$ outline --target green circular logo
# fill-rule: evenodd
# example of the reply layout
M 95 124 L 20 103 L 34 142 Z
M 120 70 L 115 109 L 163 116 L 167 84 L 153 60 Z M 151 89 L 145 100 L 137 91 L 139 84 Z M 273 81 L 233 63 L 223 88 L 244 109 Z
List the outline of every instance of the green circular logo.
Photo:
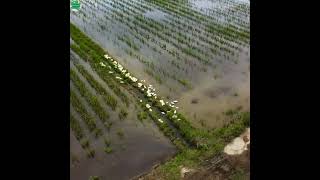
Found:
M 71 0 L 71 6 L 70 6 L 72 11 L 79 11 L 81 6 L 80 2 L 78 1 L 80 0 Z

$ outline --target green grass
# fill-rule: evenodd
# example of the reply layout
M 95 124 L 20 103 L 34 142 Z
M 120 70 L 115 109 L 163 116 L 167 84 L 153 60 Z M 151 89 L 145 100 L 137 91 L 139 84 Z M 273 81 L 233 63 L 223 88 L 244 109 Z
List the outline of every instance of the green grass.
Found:
M 226 144 L 236 137 L 240 135 L 249 125 L 250 120 L 250 116 L 249 112 L 239 112 L 236 116 L 235 114 L 233 121 L 229 124 L 222 128 L 210 131 L 210 135 L 208 143 L 208 149 L 186 149 L 181 152 L 173 158 L 164 164 L 159 166 L 156 170 L 162 178 L 172 180 L 176 180 L 180 179 L 180 167 L 185 166 L 191 168 L 196 168 L 200 166 L 202 161 L 206 159 L 210 158 L 221 153 Z
M 230 179 L 231 180 L 247 180 L 246 174 L 245 174 L 244 170 L 240 169 L 236 169 L 234 173 L 229 177 Z

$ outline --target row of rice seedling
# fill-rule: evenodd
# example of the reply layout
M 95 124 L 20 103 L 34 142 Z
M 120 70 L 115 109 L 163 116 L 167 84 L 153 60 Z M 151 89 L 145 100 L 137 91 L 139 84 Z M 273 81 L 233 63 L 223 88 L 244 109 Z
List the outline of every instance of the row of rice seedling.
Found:
M 233 55 L 234 55 L 234 52 L 230 50 L 226 47 L 219 47 L 223 44 L 225 44 L 231 48 L 239 49 L 234 46 L 229 44 L 226 42 L 222 41 L 222 44 L 218 45 L 220 46 L 215 46 L 221 51 L 222 50 Z M 199 51 L 199 54 L 203 54 L 207 56 L 209 55 L 204 51 L 198 49 L 196 48 L 198 47 L 190 46 L 189 44 L 185 44 L 189 47 L 192 47 L 192 49 L 196 49 Z M 189 55 L 193 56 L 198 59 L 201 60 L 201 57 L 197 55 L 194 53 L 186 53 Z M 154 21 L 147 24 L 147 26 L 148 24 L 151 28 L 155 25 L 152 24 L 159 24 L 158 22 Z M 170 31 L 168 32 L 172 31 L 173 34 L 176 31 L 171 29 L 165 28 Z M 211 47 L 212 51 L 212 52 L 216 53 L 220 51 L 217 50 L 213 50 Z M 183 40 L 179 40 L 179 38 L 178 39 L 179 44 L 182 44 L 180 43 L 185 41 Z M 173 38 L 175 37 L 179 37 L 179 35 L 179 33 L 177 33 L 178 36 L 172 36 Z M 183 52 L 189 52 L 191 51 L 186 51 L 185 48 Z M 162 34 L 156 34 L 162 39 L 160 35 Z M 214 42 L 211 41 L 209 41 L 212 46 L 212 44 Z M 159 31 L 159 28 L 157 28 L 155 29 Z M 139 20 L 143 19 L 144 18 L 139 18 Z M 194 42 L 194 39 L 192 39 L 192 42 Z M 148 25 L 147 28 L 143 28 L 146 29 L 148 29 Z M 178 47 L 181 47 L 177 45 L 175 45 Z M 200 44 L 198 41 L 197 44 Z M 190 38 L 189 36 L 189 40 L 190 42 Z M 203 38 L 201 39 L 205 39 L 207 38 Z M 170 33 L 167 34 L 170 35 Z M 227 58 L 229 58 L 228 55 Z M 138 17 L 140 16 L 135 16 Z M 186 39 L 188 38 L 183 38 Z M 137 24 L 136 22 L 135 24 Z M 155 27 L 157 27 L 156 25 Z M 162 27 L 161 25 L 160 27 Z
M 117 100 L 109 93 L 105 90 L 100 83 L 98 83 L 96 79 L 89 73 L 87 71 L 84 67 L 83 65 L 79 64 L 75 64 L 75 65 L 77 69 L 81 74 L 82 76 L 86 78 L 87 82 L 96 90 L 96 92 L 102 96 L 106 104 L 111 107 L 112 110 L 115 110 L 117 106 Z
M 83 36 L 79 29 L 77 29 L 72 23 L 70 26 L 72 39 L 74 40 L 76 44 L 72 45 L 71 44 L 71 49 L 79 55 L 82 59 L 87 60 L 93 69 L 99 76 L 108 86 L 128 107 L 129 103 L 129 100 L 126 94 L 122 92 L 122 90 L 116 85 L 114 80 L 112 79 L 110 75 L 110 70 L 109 72 L 104 69 L 100 64 L 100 63 L 103 58 L 103 56 L 99 55 L 104 53 L 103 49 L 96 44 L 90 39 L 86 36 Z
M 140 38 L 137 38 L 141 40 L 141 36 Z M 138 36 L 133 35 L 136 37 Z M 163 45 L 160 46 L 163 47 Z M 110 11 L 112 11 L 111 9 Z M 142 42 L 144 42 L 143 40 Z M 159 35 L 159 34 L 158 33 L 158 35 Z
M 178 17 L 178 19 L 185 18 L 188 20 L 191 20 L 197 23 L 198 27 L 202 25 L 201 24 L 205 25 L 202 27 L 206 27 L 206 25 L 210 24 L 217 28 L 224 27 L 219 23 L 217 23 L 218 20 L 213 16 L 207 16 L 200 13 L 196 11 L 191 8 L 187 8 L 187 10 L 182 10 L 185 8 L 180 8 L 181 5 L 179 4 L 174 4 L 174 2 L 172 1 L 168 2 L 164 2 L 160 3 L 160 2 L 151 1 L 151 2 L 160 6 L 162 10 L 171 15 L 174 16 Z M 230 30 L 235 33 L 239 32 L 235 29 L 239 29 L 237 27 L 233 26 L 234 27 L 230 27 L 226 30 Z M 202 28 L 200 28 L 211 33 L 215 33 L 213 32 L 209 32 L 208 29 Z M 193 17 L 197 16 L 201 18 L 200 19 L 196 19 Z M 194 14 L 191 16 L 187 14 L 191 14 L 189 13 Z M 240 35 L 239 33 L 239 37 L 242 37 L 241 33 Z
M 80 116 L 87 126 L 87 127 L 91 133 L 92 132 L 97 128 L 95 120 L 89 113 L 81 102 L 79 98 L 78 98 L 76 94 L 72 89 L 70 92 L 70 101 L 75 110 Z
M 173 63 L 176 61 L 171 61 L 170 64 L 171 62 L 173 66 L 171 67 L 176 67 L 178 71 L 184 72 L 186 76 L 189 74 L 187 68 L 182 68 L 185 67 L 187 65 L 189 65 L 189 69 L 193 69 L 195 68 L 195 64 L 191 62 L 189 62 L 187 58 L 180 58 L 178 55 L 177 57 L 173 59 L 182 59 L 184 60 L 186 65 L 179 65 L 179 63 Z M 118 23 L 121 24 L 125 23 L 124 24 L 128 25 L 129 23 L 129 21 L 132 25 L 132 20 L 131 22 L 129 16 L 129 15 L 133 16 L 130 14 L 125 16 L 123 15 L 119 15 L 123 12 L 119 11 L 115 15 L 115 17 L 121 18 L 123 19 L 122 23 Z M 220 47 L 221 45 L 222 44 L 214 46 L 214 48 L 206 45 L 206 47 L 210 47 L 212 53 L 215 54 L 219 53 L 225 47 Z M 161 72 L 167 77 L 171 77 L 169 78 L 174 79 L 180 82 L 183 82 L 183 79 L 177 77 L 173 75 L 174 74 L 168 76 L 167 73 L 163 73 L 164 72 L 166 72 L 163 70 L 159 72 Z M 142 43 L 141 38 L 143 38 L 143 36 L 142 35 L 136 36 L 138 35 L 134 35 L 139 33 L 132 32 L 131 34 Z M 205 38 L 203 37 L 201 42 L 210 42 L 206 44 L 215 45 L 211 43 L 214 42 L 216 42 L 216 40 L 214 41 L 210 41 L 206 40 L 209 38 Z M 158 44 L 159 47 L 163 47 L 163 44 L 158 42 L 160 42 L 161 41 L 155 42 L 154 40 L 150 41 L 149 39 L 149 43 L 154 43 Z M 130 56 L 137 56 L 132 51 L 124 49 Z M 194 55 L 193 51 L 188 51 L 188 49 L 184 48 L 184 52 L 192 52 L 188 54 Z M 121 5 L 121 10 L 126 9 L 124 5 Z M 146 62 L 145 60 L 141 60 L 142 58 L 137 59 L 141 62 Z M 196 69 L 203 70 L 205 71 L 205 69 L 200 67 Z M 112 8 L 110 9 L 108 9 L 108 13 L 112 12 Z M 136 27 L 134 26 L 132 26 L 127 29 L 132 29 L 131 27 Z M 121 3 L 115 2 L 112 3 L 120 4 Z M 200 43 L 201 48 L 204 45 Z M 225 58 L 229 58 L 227 56 L 223 55 Z M 159 38 L 163 37 L 164 36 L 160 35 Z M 226 49 L 225 49 L 225 51 L 231 51 Z M 158 66 L 157 69 L 162 68 Z M 162 33 L 160 33 L 155 34 L 158 35 Z M 147 40 L 143 42 L 147 42 L 148 42 L 148 40 Z M 111 4 L 111 2 L 107 2 L 110 4 Z M 133 12 L 129 10 L 129 12 L 131 12 L 132 13 Z M 198 34 L 200 33 L 196 34 L 194 35 L 200 35 Z M 184 83 L 180 83 L 183 85 L 184 85 Z M 139 28 L 142 29 L 146 29 L 144 28 Z M 118 6 L 114 6 L 115 8 Z M 167 30 L 168 34 L 171 34 L 168 32 Z M 159 27 L 161 27 L 160 24 Z M 152 36 L 152 34 L 149 35 Z M 220 40 L 219 37 L 218 40 Z M 169 49 L 168 52 L 170 52 Z M 200 51 L 199 54 L 201 54 Z M 194 56 L 197 57 L 197 55 Z M 122 13 L 125 14 L 127 13 Z M 116 19 L 118 18 L 113 18 Z M 100 18 L 99 21 L 100 23 Z M 169 29 L 171 28 L 166 28 Z M 179 45 L 178 48 L 180 47 Z M 170 71 L 173 72 L 175 71 Z
M 127 44 L 130 48 L 132 48 L 136 51 L 138 51 L 140 48 L 136 45 L 134 41 L 129 38 L 128 36 L 124 35 L 119 35 L 121 36 L 117 36 L 118 40 L 122 41 Z
M 109 115 L 101 105 L 98 100 L 98 97 L 89 92 L 86 87 L 85 83 L 81 81 L 77 74 L 74 70 L 70 69 L 70 78 L 75 86 L 78 90 L 80 93 L 82 97 L 84 97 L 89 104 L 90 106 L 98 116 L 99 118 L 103 123 L 103 124 L 107 124 L 107 119 L 109 119 Z
M 176 61 L 171 61 L 172 65 L 175 65 L 173 66 L 177 67 L 178 70 L 182 70 L 186 72 L 187 73 L 188 73 L 187 70 L 188 72 L 187 68 L 183 68 L 177 63 L 174 62 Z M 159 47 L 160 47 L 165 50 L 169 52 L 170 55 L 171 50 L 165 48 L 166 46 L 166 44 L 159 43 L 159 41 L 157 42 L 153 40 L 151 41 L 159 45 Z M 139 57 L 138 55 L 138 60 L 142 62 L 144 63 L 145 62 L 141 61 L 140 55 Z M 185 58 L 183 58 L 183 60 L 189 63 L 187 59 Z M 132 52 L 129 51 L 131 56 L 134 56 Z M 130 27 L 130 29 L 136 29 L 131 27 Z M 174 56 L 176 54 L 172 54 L 174 58 Z M 180 59 L 178 55 L 177 57 L 179 59 Z M 194 68 L 194 66 L 191 67 Z M 170 77 L 169 75 L 168 77 Z
M 192 34 L 192 38 L 189 37 L 189 39 L 185 38 L 184 39 L 179 41 L 189 41 L 198 43 L 201 42 L 201 45 L 206 47 L 208 49 L 214 49 L 210 51 L 215 55 L 217 55 L 221 56 L 223 52 L 224 53 L 228 53 L 229 54 L 234 55 L 235 51 L 239 51 L 239 47 L 231 44 L 224 40 L 224 38 L 220 38 L 217 33 L 214 35 L 208 34 L 210 33 L 204 32 L 201 28 L 201 30 L 196 26 L 191 26 L 187 24 L 183 23 L 178 19 L 178 20 L 168 16 L 168 20 L 163 20 L 165 21 L 172 26 L 178 28 L 178 32 L 179 32 L 183 29 L 184 29 L 186 34 L 187 33 Z M 210 24 L 210 27 L 215 26 Z M 187 27 L 189 28 L 182 28 L 184 27 L 188 26 Z M 211 30 L 215 32 L 217 31 Z
M 126 110 L 122 109 L 121 109 L 119 113 L 119 119 L 122 120 L 126 118 L 128 114 L 128 112 Z
M 84 136 L 84 132 L 81 126 L 80 125 L 79 121 L 71 114 L 70 115 L 70 126 L 75 135 L 75 136 L 77 140 L 81 140 Z
M 84 59 L 90 60 L 88 61 L 91 65 L 91 66 L 99 76 L 108 86 L 122 101 L 124 103 L 128 106 L 129 104 L 129 100 L 126 94 L 122 92 L 122 91 L 114 82 L 109 76 L 110 76 L 110 73 L 101 70 L 101 66 L 97 64 L 95 64 L 93 63 L 91 58 L 98 58 L 97 56 L 91 57 L 86 54 L 86 52 L 82 49 L 87 49 L 87 47 L 83 46 L 80 49 L 79 47 L 75 45 L 71 45 L 71 49 Z

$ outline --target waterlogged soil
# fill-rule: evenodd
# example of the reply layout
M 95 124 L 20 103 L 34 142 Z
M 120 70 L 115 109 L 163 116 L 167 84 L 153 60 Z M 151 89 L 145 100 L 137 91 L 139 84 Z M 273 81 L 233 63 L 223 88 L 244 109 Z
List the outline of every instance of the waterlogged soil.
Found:
M 173 100 L 180 101 L 177 105 L 184 114 L 190 119 L 194 126 L 201 128 L 211 128 L 220 127 L 228 122 L 224 113 L 231 109 L 250 110 L 250 45 L 238 46 L 240 49 L 237 56 L 226 59 L 222 56 L 215 56 L 209 52 L 209 45 L 200 40 L 189 43 L 198 48 L 211 55 L 206 58 L 211 64 L 207 65 L 188 55 L 184 54 L 170 43 L 166 42 L 138 25 L 138 32 L 129 27 L 125 22 L 133 26 L 133 21 L 138 14 L 148 18 L 150 22 L 166 25 L 168 27 L 160 33 L 171 33 L 173 29 L 181 33 L 187 37 L 195 37 L 194 32 L 187 31 L 187 32 L 177 29 L 175 25 L 168 24 L 178 20 L 184 23 L 200 29 L 201 33 L 195 33 L 198 35 L 204 35 L 204 27 L 209 24 L 205 21 L 197 22 L 192 21 L 187 17 L 177 18 L 171 14 L 167 13 L 164 8 L 154 3 L 147 1 L 140 0 L 116 1 L 107 1 L 83 0 L 83 7 L 77 14 L 72 12 L 69 20 L 76 25 L 95 41 L 99 44 L 129 70 L 132 74 L 140 79 L 145 79 L 147 83 L 152 84 L 157 90 L 161 96 L 166 97 L 166 101 Z M 216 1 L 202 0 L 194 0 L 181 2 L 181 7 L 186 7 L 194 10 L 203 15 L 217 18 L 217 22 L 226 24 L 231 20 L 224 16 L 216 17 L 216 12 L 228 13 L 233 12 L 234 17 L 239 18 L 245 22 L 247 28 L 250 28 L 249 19 L 250 17 L 249 12 L 235 11 L 234 10 L 244 5 L 250 8 L 250 2 L 245 0 Z M 125 43 L 120 41 L 118 37 L 126 37 L 132 41 L 138 49 L 134 50 Z M 130 55 L 129 50 L 141 57 L 149 63 L 144 63 L 135 56 Z M 168 50 L 174 50 L 179 53 L 180 59 L 171 55 Z M 137 37 L 143 38 L 148 37 L 153 37 L 143 44 Z M 159 47 L 157 44 L 166 44 L 166 50 Z M 169 37 L 174 42 L 181 44 L 176 39 Z M 177 80 L 184 80 L 185 86 Z M 236 43 L 229 41 L 232 45 Z M 129 12 L 124 13 L 123 9 Z M 172 65 L 173 62 L 179 65 Z M 156 46 L 156 50 L 152 49 Z M 188 47 L 184 45 L 181 47 Z
M 70 58 L 70 68 L 75 70 L 81 80 L 86 84 L 88 92 L 98 96 L 99 103 L 104 107 L 110 117 L 107 121 L 112 123 L 110 130 L 106 129 L 95 113 L 86 101 L 71 82 L 71 88 L 76 94 L 86 109 L 95 119 L 98 128 L 102 130 L 103 135 L 98 138 L 95 137 L 94 134 L 89 132 L 81 118 L 71 105 L 71 114 L 80 121 L 80 126 L 84 129 L 85 139 L 89 140 L 90 148 L 96 152 L 94 158 L 88 158 L 86 151 L 81 146 L 79 142 L 71 131 L 70 136 L 70 152 L 73 159 L 70 160 L 70 180 L 88 180 L 90 176 L 98 176 L 102 179 L 115 180 L 129 179 L 137 175 L 145 173 L 157 164 L 165 161 L 176 153 L 176 148 L 159 130 L 157 126 L 149 118 L 143 121 L 139 121 L 136 114 L 142 110 L 135 103 L 135 99 L 128 93 L 126 93 L 133 103 L 127 108 L 118 98 L 118 107 L 114 112 L 106 105 L 98 94 L 93 88 L 89 88 L 89 84 L 86 80 L 77 70 L 74 64 L 79 63 L 84 66 L 87 71 L 111 94 L 116 98 L 115 94 L 113 93 L 99 76 L 91 69 L 89 64 L 80 59 L 78 56 L 73 54 Z M 108 154 L 104 150 L 106 146 L 104 140 L 106 137 L 111 143 L 112 152 Z M 127 117 L 121 121 L 119 117 L 120 108 L 125 109 L 128 113 Z M 119 132 L 123 132 L 123 136 L 119 136 Z
M 124 132 L 124 137 L 122 140 L 116 133 L 116 129 L 119 128 L 115 125 L 110 132 L 106 134 L 111 140 L 111 146 L 114 152 L 107 154 L 103 150 L 105 145 L 102 139 L 90 139 L 90 145 L 96 152 L 94 158 L 87 158 L 86 153 L 81 148 L 77 140 L 72 135 L 70 138 L 71 153 L 77 155 L 79 162 L 71 166 L 70 172 L 71 180 L 88 180 L 89 177 L 94 175 L 98 176 L 102 179 L 114 180 L 129 179 L 137 175 L 147 172 L 155 165 L 169 158 L 175 154 L 175 148 L 157 129 L 150 124 L 144 126 L 140 124 L 136 125 L 133 121 L 138 121 L 135 119 L 127 119 L 132 123 L 121 123 L 121 127 Z

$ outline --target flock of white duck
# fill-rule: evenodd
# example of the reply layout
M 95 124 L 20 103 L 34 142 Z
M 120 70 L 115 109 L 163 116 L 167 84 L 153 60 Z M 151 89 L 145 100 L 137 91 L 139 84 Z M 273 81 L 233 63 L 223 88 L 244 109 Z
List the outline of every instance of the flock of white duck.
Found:
M 107 54 L 103 56 L 112 63 L 115 69 L 118 69 L 124 77 L 129 79 L 133 82 L 131 83 L 137 83 L 136 85 L 140 90 L 142 92 L 146 94 L 148 98 L 153 98 L 157 100 L 158 99 L 157 95 L 156 90 L 153 86 L 154 85 L 149 84 L 148 86 L 145 85 L 146 81 L 141 79 L 139 83 L 139 79 L 133 76 L 119 63 Z M 172 108 L 176 108 L 173 112 L 172 118 L 174 119 L 178 117 L 176 114 L 177 114 L 177 110 L 175 110 L 180 108 L 179 107 L 175 105 L 179 101 L 175 100 L 171 102 L 165 102 L 164 100 L 160 99 L 159 102 L 161 105 L 162 106 L 166 105 L 166 104 Z M 116 79 L 120 81 L 121 84 L 125 83 L 123 78 L 118 76 L 115 76 Z M 152 106 L 147 103 L 145 105 L 147 109 L 151 112 L 152 112 Z M 113 74 L 112 67 L 110 66 L 108 66 L 109 70 L 109 74 Z M 107 67 L 107 65 L 102 62 L 98 63 L 103 67 Z M 165 122 L 161 119 L 157 119 L 160 123 L 164 123 Z M 138 102 L 143 103 L 143 101 L 141 98 Z M 161 114 L 166 115 L 166 112 L 161 112 Z M 179 117 L 177 120 L 180 121 Z M 167 111 L 167 113 L 169 112 L 171 111 Z

